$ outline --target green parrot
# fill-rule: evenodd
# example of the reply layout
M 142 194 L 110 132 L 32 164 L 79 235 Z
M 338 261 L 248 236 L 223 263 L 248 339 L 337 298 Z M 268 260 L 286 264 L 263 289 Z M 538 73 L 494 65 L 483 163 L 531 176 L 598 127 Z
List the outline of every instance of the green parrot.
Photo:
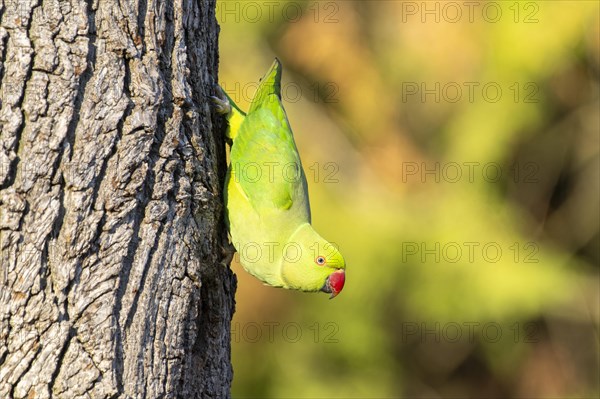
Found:
M 227 135 L 232 141 L 230 152 L 230 163 L 226 178 L 225 194 L 226 214 L 232 242 L 240 257 L 240 262 L 245 270 L 268 285 L 310 292 L 324 291 L 334 297 L 342 290 L 345 282 L 345 261 L 337 248 L 318 234 L 312 227 L 307 183 L 299 155 L 281 99 L 281 80 L 282 68 L 279 60 L 275 59 L 274 63 L 261 81 L 247 114 L 239 109 L 220 87 L 219 97 L 213 97 L 218 112 L 227 116 L 229 126 Z

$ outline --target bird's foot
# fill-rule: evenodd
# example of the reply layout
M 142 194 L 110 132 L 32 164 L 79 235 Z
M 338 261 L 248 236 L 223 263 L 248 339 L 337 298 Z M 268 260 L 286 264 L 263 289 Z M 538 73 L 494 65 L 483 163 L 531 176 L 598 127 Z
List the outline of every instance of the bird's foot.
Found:
M 215 107 L 215 109 L 219 114 L 228 115 L 232 112 L 232 107 L 229 100 L 227 96 L 221 87 L 217 85 L 217 96 L 212 96 L 210 97 Z
M 228 241 L 225 241 L 221 246 L 221 252 L 222 258 L 220 262 L 222 264 L 226 267 L 229 267 L 230 264 L 233 259 L 234 256 L 236 251 L 235 247 Z

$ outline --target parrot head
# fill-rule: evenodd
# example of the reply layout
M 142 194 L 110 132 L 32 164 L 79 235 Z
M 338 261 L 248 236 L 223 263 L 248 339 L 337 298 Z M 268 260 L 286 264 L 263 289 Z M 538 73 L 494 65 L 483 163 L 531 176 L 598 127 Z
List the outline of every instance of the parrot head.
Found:
M 330 298 L 337 296 L 344 287 L 345 279 L 345 260 L 339 251 L 334 245 L 323 238 L 314 230 L 310 224 L 303 224 L 293 235 L 285 247 L 282 266 L 282 277 L 288 288 L 311 292 L 321 291 L 331 294 Z

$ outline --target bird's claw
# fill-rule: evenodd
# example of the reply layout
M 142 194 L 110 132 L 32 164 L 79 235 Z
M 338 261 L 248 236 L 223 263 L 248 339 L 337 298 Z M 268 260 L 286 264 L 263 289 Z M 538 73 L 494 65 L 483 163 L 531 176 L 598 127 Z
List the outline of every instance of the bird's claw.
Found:
M 232 108 L 229 99 L 220 86 L 217 86 L 217 96 L 211 96 L 210 98 L 215 106 L 215 110 L 220 114 L 228 115 L 232 112 Z
M 220 263 L 224 265 L 225 267 L 229 267 L 230 264 L 233 259 L 234 256 L 236 251 L 235 247 L 230 243 L 227 241 L 221 245 L 221 252 L 222 258 Z

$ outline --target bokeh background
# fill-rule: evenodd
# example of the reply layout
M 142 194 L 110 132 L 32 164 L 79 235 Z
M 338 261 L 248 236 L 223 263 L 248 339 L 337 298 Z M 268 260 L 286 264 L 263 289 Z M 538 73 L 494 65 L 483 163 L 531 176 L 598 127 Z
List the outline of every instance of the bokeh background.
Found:
M 277 55 L 284 65 L 283 97 L 308 178 L 314 225 L 322 235 L 337 244 L 347 260 L 347 283 L 343 293 L 330 302 L 324 294 L 306 294 L 267 287 L 233 264 L 238 279 L 237 308 L 232 325 L 235 398 L 426 398 L 489 397 L 528 398 L 599 397 L 599 224 L 600 220 L 599 5 L 597 1 L 418 2 L 402 1 L 219 1 L 216 8 L 220 27 L 220 83 L 243 110 L 247 108 L 258 81 Z

